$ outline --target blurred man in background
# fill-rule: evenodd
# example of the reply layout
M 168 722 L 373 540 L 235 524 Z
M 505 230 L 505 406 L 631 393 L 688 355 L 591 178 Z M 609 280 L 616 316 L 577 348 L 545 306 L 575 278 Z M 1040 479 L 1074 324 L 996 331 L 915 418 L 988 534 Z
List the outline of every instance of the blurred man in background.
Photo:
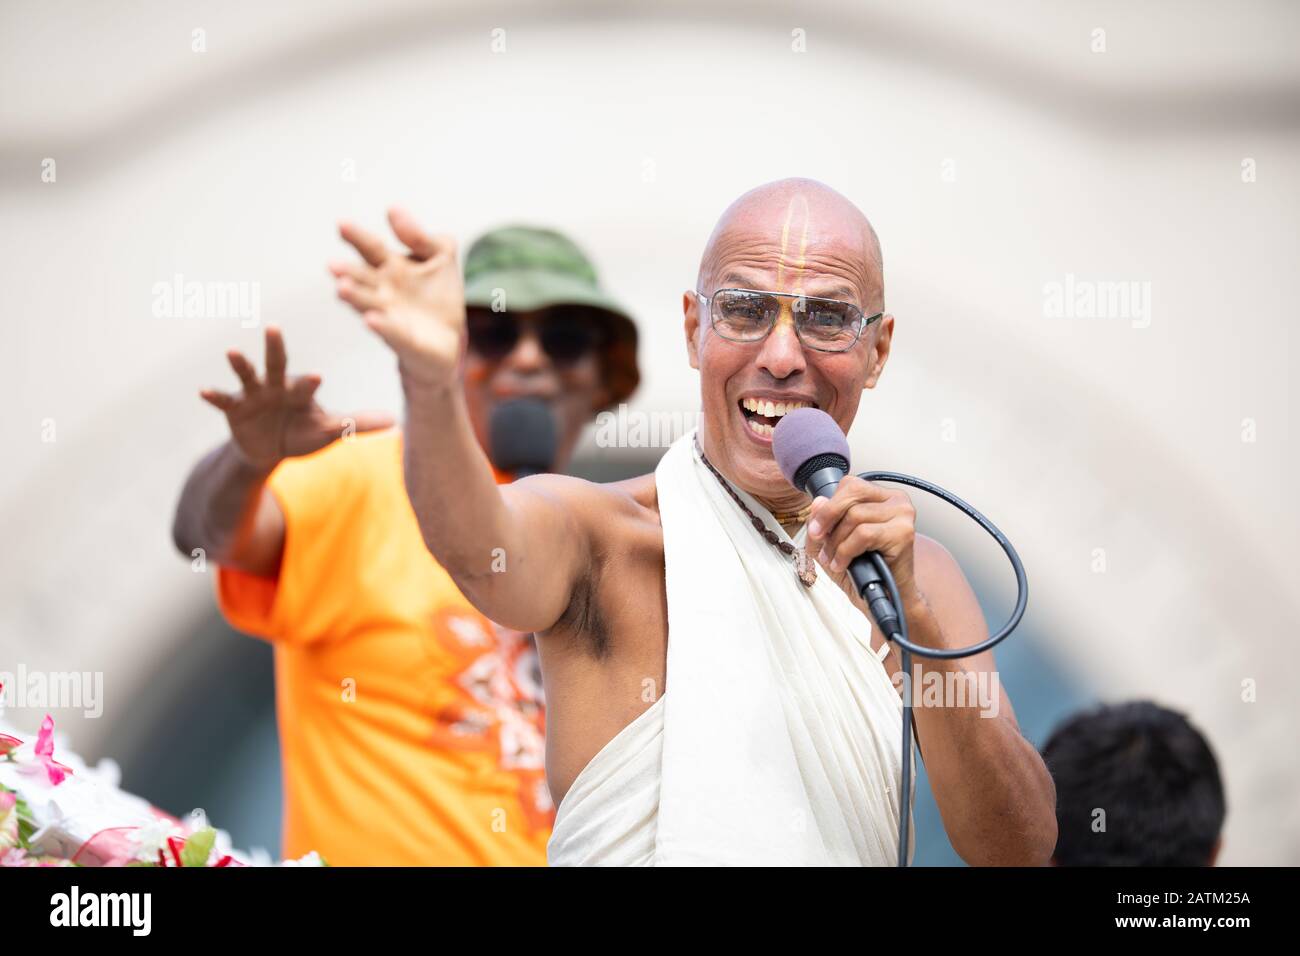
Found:
M 386 413 L 335 415 L 313 401 L 320 375 L 290 375 L 280 330 L 267 328 L 263 375 L 237 350 L 227 354 L 243 388 L 237 395 L 206 389 L 201 397 L 225 413 L 232 437 L 197 463 L 182 491 L 174 521 L 174 541 L 187 556 L 199 549 L 217 564 L 218 605 L 233 627 L 273 642 L 284 789 L 283 855 L 292 859 L 316 849 L 333 865 L 543 865 L 554 812 L 544 776 L 544 708 L 533 636 L 499 627 L 475 611 L 428 553 L 403 486 L 401 434 Z M 573 243 L 556 232 L 516 227 L 489 232 L 471 247 L 464 269 L 471 308 L 462 382 L 477 439 L 489 453 L 498 482 L 510 481 L 514 472 L 563 470 L 584 426 L 602 409 L 626 400 L 638 383 L 635 325 L 599 285 L 592 265 Z M 347 222 L 340 231 L 365 262 L 331 264 L 339 297 L 360 309 L 403 307 L 377 297 L 376 280 L 392 263 L 381 241 Z M 411 236 L 409 216 L 393 210 L 389 221 L 398 236 Z
M 1054 732 L 1041 753 L 1056 783 L 1058 838 L 1053 863 L 1064 866 L 1212 866 L 1219 854 L 1226 807 L 1217 761 L 1207 741 L 1183 715 L 1150 702 L 1140 701 L 1100 707 L 1069 719 Z

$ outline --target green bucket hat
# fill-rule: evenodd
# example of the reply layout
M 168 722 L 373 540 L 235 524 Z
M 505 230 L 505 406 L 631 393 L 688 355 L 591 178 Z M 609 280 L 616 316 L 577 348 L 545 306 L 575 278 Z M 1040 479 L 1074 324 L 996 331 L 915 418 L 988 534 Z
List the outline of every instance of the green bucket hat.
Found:
M 601 350 L 605 382 L 611 393 L 610 407 L 624 401 L 632 394 L 639 382 L 636 327 L 627 311 L 600 286 L 595 268 L 579 247 L 568 238 L 553 230 L 522 226 L 507 226 L 486 233 L 471 245 L 465 258 L 464 279 L 466 306 L 521 312 L 564 306 L 579 306 L 594 309 L 601 318 L 606 332 Z

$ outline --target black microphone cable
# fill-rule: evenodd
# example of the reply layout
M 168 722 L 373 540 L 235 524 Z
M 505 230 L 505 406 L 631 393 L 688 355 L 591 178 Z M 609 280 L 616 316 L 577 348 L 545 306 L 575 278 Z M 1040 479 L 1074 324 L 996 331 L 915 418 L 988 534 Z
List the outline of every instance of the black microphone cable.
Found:
M 950 660 L 971 656 L 993 648 L 1008 636 L 1020 623 L 1027 605 L 1028 585 L 1024 567 L 1013 545 L 993 523 L 976 509 L 951 492 L 925 480 L 904 474 L 884 471 L 859 473 L 858 478 L 868 482 L 889 482 L 907 485 L 940 498 L 970 517 L 997 541 L 1012 565 L 1017 583 L 1017 598 L 1013 611 L 1004 625 L 987 639 L 965 648 L 949 649 L 928 648 L 910 642 L 904 609 L 894 578 L 884 559 L 876 551 L 870 554 L 872 562 L 885 585 L 895 612 L 896 626 L 884 637 L 899 647 L 903 675 L 902 778 L 900 791 L 898 867 L 908 867 L 909 835 L 911 808 L 912 694 L 911 655 L 925 658 Z M 861 595 L 871 607 L 875 600 L 865 593 Z M 869 583 L 868 591 L 879 586 Z

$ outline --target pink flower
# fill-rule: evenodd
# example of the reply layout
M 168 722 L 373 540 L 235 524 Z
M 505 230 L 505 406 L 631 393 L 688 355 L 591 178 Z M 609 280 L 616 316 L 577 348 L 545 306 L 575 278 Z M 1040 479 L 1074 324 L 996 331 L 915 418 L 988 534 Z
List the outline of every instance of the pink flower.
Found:
M 54 724 L 51 716 L 47 714 L 42 722 L 35 746 L 35 752 L 36 760 L 44 767 L 51 785 L 59 785 L 71 771 L 53 759 L 53 734 Z

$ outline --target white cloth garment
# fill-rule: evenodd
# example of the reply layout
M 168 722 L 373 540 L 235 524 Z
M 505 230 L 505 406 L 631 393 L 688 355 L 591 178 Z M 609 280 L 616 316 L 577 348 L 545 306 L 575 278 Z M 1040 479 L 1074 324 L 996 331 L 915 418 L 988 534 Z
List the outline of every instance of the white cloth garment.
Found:
M 583 769 L 561 801 L 548 847 L 549 866 L 653 866 L 659 805 L 664 706 L 667 696 L 663 695 L 605 746 Z
M 823 571 L 809 590 L 798 581 L 791 560 L 765 541 L 699 458 L 693 432 L 673 444 L 655 471 L 665 548 L 668 619 L 667 688 L 657 702 L 605 746 L 579 775 L 560 805 L 547 853 L 551 865 L 895 865 L 897 852 L 902 707 L 900 697 L 870 645 L 870 623 Z M 803 547 L 804 529 L 792 540 L 766 510 L 741 489 L 735 491 L 780 539 Z

